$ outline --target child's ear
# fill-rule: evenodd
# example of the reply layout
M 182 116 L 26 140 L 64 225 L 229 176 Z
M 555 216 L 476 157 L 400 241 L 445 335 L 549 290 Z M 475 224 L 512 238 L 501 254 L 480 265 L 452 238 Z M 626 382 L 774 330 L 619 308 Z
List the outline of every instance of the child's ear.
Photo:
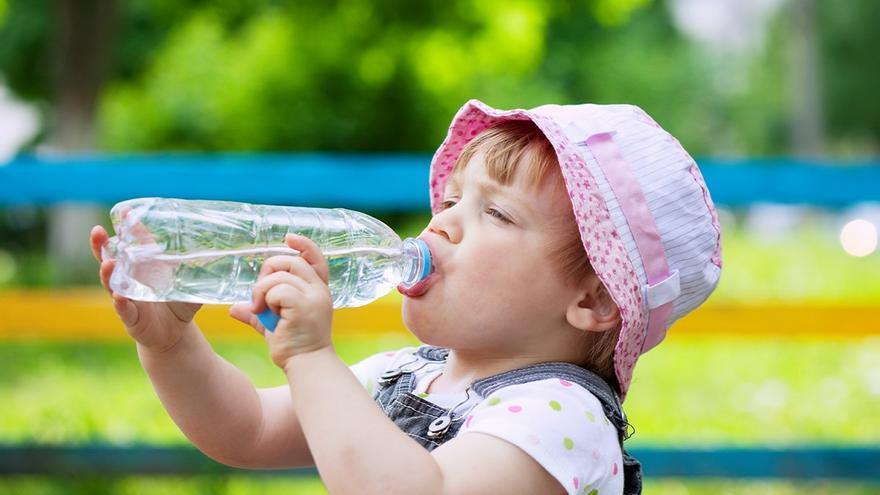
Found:
M 569 324 L 583 331 L 594 331 L 603 332 L 617 327 L 620 322 L 620 316 L 618 308 L 600 280 L 593 274 L 575 294 L 566 310 L 566 318 Z

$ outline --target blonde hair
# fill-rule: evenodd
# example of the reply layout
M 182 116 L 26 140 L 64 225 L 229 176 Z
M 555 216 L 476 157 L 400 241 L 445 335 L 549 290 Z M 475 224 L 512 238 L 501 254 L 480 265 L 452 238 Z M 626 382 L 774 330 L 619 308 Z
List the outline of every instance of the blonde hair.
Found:
M 554 180 L 554 193 L 561 193 L 565 191 L 557 156 L 553 146 L 538 127 L 531 120 L 507 121 L 488 128 L 477 135 L 464 147 L 453 168 L 452 175 L 463 171 L 475 154 L 483 153 L 487 173 L 492 179 L 503 185 L 510 185 L 517 173 L 523 174 L 527 184 L 536 189 L 546 180 Z M 572 209 L 567 209 L 568 213 L 553 225 L 553 230 L 557 232 L 562 241 L 551 247 L 549 259 L 563 274 L 563 280 L 571 286 L 577 286 L 591 276 L 596 276 L 587 256 Z M 619 385 L 614 371 L 613 354 L 619 336 L 620 326 L 604 332 L 584 332 L 584 354 L 582 366 L 598 374 L 619 392 Z

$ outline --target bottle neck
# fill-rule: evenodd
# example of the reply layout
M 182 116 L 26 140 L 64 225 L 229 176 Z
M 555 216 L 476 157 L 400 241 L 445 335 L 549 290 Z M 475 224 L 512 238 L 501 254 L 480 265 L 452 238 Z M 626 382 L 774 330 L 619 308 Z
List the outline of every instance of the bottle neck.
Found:
M 403 252 L 404 258 L 402 278 L 401 284 L 408 288 L 425 279 L 432 272 L 432 262 L 430 250 L 427 245 L 423 240 L 415 238 L 407 238 L 403 240 Z

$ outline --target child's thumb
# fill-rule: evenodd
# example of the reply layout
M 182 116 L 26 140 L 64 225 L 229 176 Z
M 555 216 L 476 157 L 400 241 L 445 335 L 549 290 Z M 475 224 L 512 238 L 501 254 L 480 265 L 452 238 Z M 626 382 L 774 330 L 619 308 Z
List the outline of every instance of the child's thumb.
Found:
M 231 317 L 252 327 L 260 333 L 263 334 L 262 330 L 263 328 L 255 314 L 250 311 L 251 305 L 250 303 L 235 303 L 230 308 L 229 312 Z
M 118 294 L 114 293 L 112 295 L 114 307 L 121 320 L 126 327 L 132 327 L 138 322 L 138 310 L 136 305 L 127 298 Z
M 234 303 L 230 308 L 229 312 L 231 317 L 242 322 L 246 324 L 250 324 L 250 316 L 253 314 L 248 310 L 249 303 Z

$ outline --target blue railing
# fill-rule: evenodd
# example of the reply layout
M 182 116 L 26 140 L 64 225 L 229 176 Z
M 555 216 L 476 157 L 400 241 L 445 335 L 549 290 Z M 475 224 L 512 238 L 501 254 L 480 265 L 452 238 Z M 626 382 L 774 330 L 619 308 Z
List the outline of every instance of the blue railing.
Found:
M 872 482 L 880 481 L 880 447 L 844 447 L 736 448 L 682 448 L 632 447 L 630 452 L 643 463 L 645 476 L 651 477 L 732 478 L 763 479 L 782 478 L 794 480 L 824 479 L 855 480 Z M 50 475 L 107 476 L 156 474 L 175 475 L 246 473 L 269 475 L 315 475 L 315 469 L 247 470 L 224 466 L 206 457 L 193 447 L 134 445 L 122 447 L 107 445 L 74 446 L 14 445 L 0 445 L 0 476 L 46 474 Z
M 427 189 L 430 154 L 369 155 L 359 154 L 159 154 L 155 155 L 39 157 L 21 156 L 0 167 L 0 206 L 45 205 L 68 201 L 110 204 L 133 197 L 154 196 L 210 199 L 309 206 L 338 206 L 369 210 L 428 211 L 429 199 Z M 700 159 L 699 163 L 716 204 L 735 207 L 760 202 L 815 205 L 827 208 L 840 208 L 863 202 L 880 202 L 880 159 L 844 162 L 816 162 L 786 159 L 732 160 Z

